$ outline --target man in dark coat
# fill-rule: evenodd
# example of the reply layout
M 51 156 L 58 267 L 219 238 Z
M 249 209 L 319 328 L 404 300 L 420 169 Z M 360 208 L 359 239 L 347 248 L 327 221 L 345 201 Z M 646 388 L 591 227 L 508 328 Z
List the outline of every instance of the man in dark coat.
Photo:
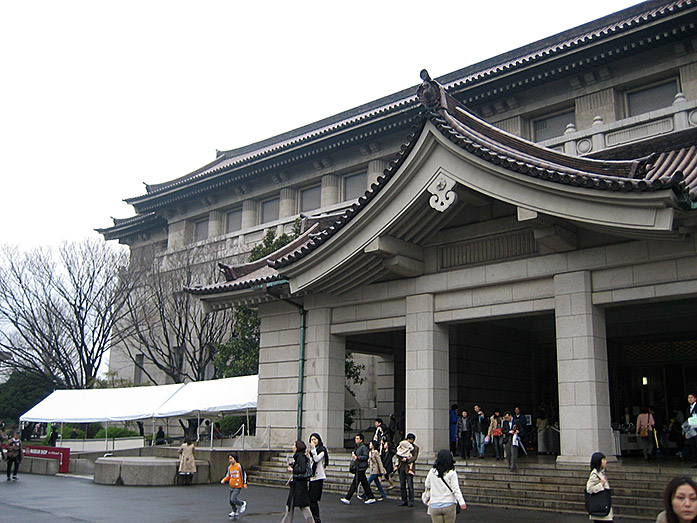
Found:
M 415 443 L 415 436 L 412 432 L 406 435 L 406 439 L 413 447 L 410 458 L 400 458 L 398 469 L 400 482 L 401 499 L 402 501 L 401 506 L 406 506 L 413 507 L 414 498 L 413 473 L 414 469 L 413 465 L 417 460 L 419 452 L 419 448 Z
M 363 490 L 364 504 L 370 504 L 375 503 L 375 499 L 366 477 L 366 471 L 368 467 L 369 451 L 368 447 L 364 443 L 364 437 L 362 433 L 357 433 L 354 438 L 356 446 L 352 455 L 352 463 L 349 469 L 354 473 L 354 477 L 350 487 L 345 497 L 340 499 L 343 504 L 349 504 L 352 496 L 356 492 L 359 482 Z

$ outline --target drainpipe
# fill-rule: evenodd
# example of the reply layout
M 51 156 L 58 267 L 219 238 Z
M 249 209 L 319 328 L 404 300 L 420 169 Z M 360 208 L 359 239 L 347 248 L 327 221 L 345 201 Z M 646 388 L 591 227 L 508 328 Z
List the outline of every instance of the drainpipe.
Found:
M 267 295 L 296 307 L 300 314 L 299 366 L 298 373 L 297 413 L 297 440 L 302 440 L 302 416 L 304 388 L 304 373 L 305 351 L 306 315 L 306 311 L 303 306 L 291 300 L 277 296 L 268 291 L 268 287 L 273 287 L 289 283 L 287 279 L 260 285 L 259 288 L 262 288 Z

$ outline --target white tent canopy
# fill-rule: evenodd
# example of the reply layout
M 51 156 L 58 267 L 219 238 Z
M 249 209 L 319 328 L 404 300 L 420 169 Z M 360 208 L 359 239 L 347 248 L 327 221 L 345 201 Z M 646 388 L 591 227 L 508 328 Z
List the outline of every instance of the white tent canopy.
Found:
M 254 375 L 199 382 L 156 386 L 78 390 L 60 390 L 53 393 L 20 417 L 21 422 L 53 422 L 80 423 L 114 421 L 125 421 L 163 417 L 178 416 L 195 412 L 227 412 L 256 408 L 258 388 L 258 376 Z
M 155 412 L 153 417 L 174 417 L 196 412 L 227 412 L 248 409 L 255 409 L 257 404 L 258 386 L 258 375 L 248 376 L 188 383 L 176 392 L 163 404 Z

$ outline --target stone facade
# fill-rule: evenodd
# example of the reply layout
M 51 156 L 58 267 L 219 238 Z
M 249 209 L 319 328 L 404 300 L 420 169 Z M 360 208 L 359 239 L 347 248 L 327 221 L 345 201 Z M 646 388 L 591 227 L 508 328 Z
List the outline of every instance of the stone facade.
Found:
M 611 357 L 625 365 L 624 347 L 637 344 L 620 318 L 650 316 L 658 320 L 641 326 L 645 335 L 659 339 L 695 340 L 693 306 L 697 293 L 697 248 L 694 237 L 696 221 L 686 195 L 672 186 L 648 190 L 603 191 L 589 188 L 595 174 L 575 185 L 536 178 L 463 148 L 457 133 L 472 132 L 473 139 L 489 131 L 475 117 L 568 156 L 549 157 L 577 173 L 585 158 L 628 159 L 694 146 L 697 126 L 696 76 L 697 50 L 680 17 L 694 16 L 694 7 L 665 11 L 655 24 L 643 24 L 643 15 L 669 3 L 653 1 L 626 10 L 594 28 L 575 29 L 556 37 L 558 45 L 533 43 L 519 52 L 533 56 L 528 66 L 505 55 L 445 76 L 440 83 L 472 118 L 459 125 L 454 105 L 425 123 L 411 140 L 409 127 L 423 121 L 414 93 L 398 93 L 305 129 L 220 155 L 215 163 L 180 180 L 150 187 L 148 194 L 129 200 L 139 214 L 133 221 L 102 230 L 107 238 L 117 238 L 138 253 L 151 245 L 158 260 L 198 248 L 197 264 L 243 265 L 249 251 L 269 229 L 288 232 L 297 218 L 340 216 L 327 240 L 276 268 L 273 277 L 279 291 L 273 296 L 263 289 L 268 274 L 190 288 L 213 311 L 239 304 L 257 306 L 261 321 L 258 427 L 272 427 L 272 444 L 287 447 L 297 436 L 319 431 L 330 448 L 343 446 L 345 398 L 344 359 L 347 350 L 371 362 L 368 383 L 358 395 L 367 413 L 385 418 L 405 414 L 405 429 L 414 433 L 426 454 L 448 446 L 447 413 L 451 404 L 508 410 L 518 403 L 533 419 L 543 407 L 561 428 L 561 461 L 586 462 L 591 452 L 617 453 L 611 425 L 621 407 L 619 386 L 608 364 Z M 630 114 L 632 95 L 672 81 L 676 86 L 676 96 L 639 114 Z M 599 29 L 634 18 L 639 28 L 619 43 Z M 497 145 L 536 159 L 537 149 L 499 134 Z M 662 401 L 666 413 L 675 403 L 650 386 L 636 402 Z M 358 200 L 351 192 L 358 183 L 371 197 Z M 143 234 L 154 228 L 145 214 L 156 213 L 159 233 Z M 116 357 L 113 368 L 128 375 L 128 365 Z M 262 156 L 275 143 L 280 159 Z M 680 322 L 669 322 L 673 309 L 683 310 Z M 556 135 L 543 135 L 543 130 L 562 125 Z M 682 386 L 695 386 L 694 379 L 685 374 Z M 576 37 L 581 43 L 565 47 L 561 43 Z M 301 209 L 315 197 L 317 208 Z M 210 187 L 202 191 L 199 184 L 210 178 Z M 442 133 L 441 125 L 450 125 L 451 135 Z

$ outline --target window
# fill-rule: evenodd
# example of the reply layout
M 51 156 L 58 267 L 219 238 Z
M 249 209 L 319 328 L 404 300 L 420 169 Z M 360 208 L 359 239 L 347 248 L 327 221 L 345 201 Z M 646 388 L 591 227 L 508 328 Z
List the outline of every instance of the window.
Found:
M 208 235 L 208 219 L 204 219 L 195 223 L 194 234 L 194 241 L 196 242 L 201 241 L 207 239 Z
M 237 231 L 242 228 L 242 210 L 235 210 L 227 213 L 226 216 L 226 232 L 228 233 Z
M 366 191 L 367 185 L 367 173 L 361 173 L 354 175 L 344 177 L 343 181 L 344 183 L 344 201 L 355 199 L 363 196 Z
M 262 201 L 261 218 L 262 223 L 266 223 L 280 219 L 279 218 L 279 214 L 280 200 L 277 198 L 274 199 L 263 202 Z
M 563 135 L 569 122 L 575 124 L 575 114 L 574 110 L 568 110 L 551 116 L 547 116 L 533 121 L 533 130 L 534 140 L 538 142 L 561 136 Z
M 626 105 L 628 117 L 634 116 L 670 106 L 673 102 L 678 90 L 677 80 L 673 79 L 671 81 L 646 87 L 632 91 L 626 92 Z
M 321 204 L 321 190 L 320 186 L 315 186 L 317 187 L 313 187 L 301 190 L 300 195 L 300 211 L 302 212 L 314 210 L 319 208 Z

